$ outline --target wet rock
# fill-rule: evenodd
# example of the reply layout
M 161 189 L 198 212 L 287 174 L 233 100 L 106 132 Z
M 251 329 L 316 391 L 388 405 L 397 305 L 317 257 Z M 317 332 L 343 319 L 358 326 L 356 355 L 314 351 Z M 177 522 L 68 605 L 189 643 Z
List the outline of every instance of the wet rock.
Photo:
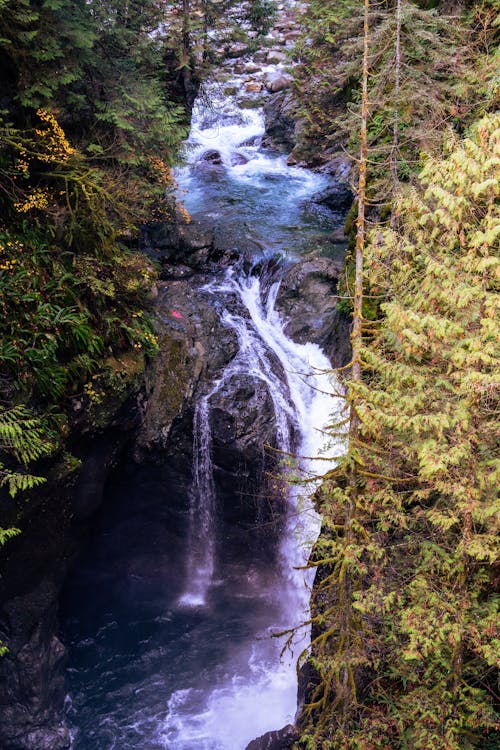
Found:
M 226 54 L 227 58 L 236 58 L 244 56 L 249 50 L 248 45 L 244 43 L 232 43 L 228 48 Z
M 287 725 L 284 729 L 269 732 L 257 739 L 249 743 L 246 750 L 292 750 L 294 744 L 299 738 L 297 730 L 291 725 Z
M 351 206 L 354 199 L 354 195 L 349 185 L 345 183 L 338 182 L 331 185 L 322 191 L 312 196 L 311 201 L 319 205 L 325 206 L 334 211 L 347 211 Z
M 271 562 L 279 549 L 279 538 L 284 522 L 286 502 L 283 486 L 278 477 L 279 473 L 277 456 L 272 447 L 276 445 L 276 426 L 272 399 L 265 383 L 239 372 L 210 398 L 210 419 L 213 441 L 214 478 L 220 494 L 223 523 L 238 547 L 238 559 L 253 559 L 257 550 Z
M 265 79 L 265 84 L 266 88 L 269 92 L 274 93 L 281 91 L 288 88 L 292 85 L 293 79 L 291 75 L 284 73 L 275 73 L 273 74 L 269 74 Z
M 290 151 L 294 147 L 296 138 L 295 133 L 296 103 L 290 91 L 282 91 L 270 96 L 264 107 L 265 124 L 266 134 L 263 140 L 264 146 L 286 152 Z
M 349 319 L 338 310 L 337 286 L 343 265 L 343 261 L 322 257 L 313 259 L 305 259 L 296 264 L 285 274 L 277 299 L 277 308 L 288 322 L 285 328 L 286 334 L 295 341 L 299 343 L 313 342 L 321 346 L 330 358 L 334 366 L 341 366 L 349 360 L 350 353 L 349 336 Z
M 243 141 L 237 146 L 241 147 L 251 147 L 258 146 L 261 140 L 261 136 L 256 135 L 249 138 Z
M 222 157 L 219 151 L 215 149 L 209 149 L 202 154 L 196 163 L 193 168 L 193 172 L 205 179 L 210 180 L 216 180 L 221 178 L 225 173 L 225 168 Z
M 61 725 L 65 692 L 64 675 L 65 648 L 53 633 L 57 629 L 56 617 L 58 592 L 56 585 L 45 579 L 30 592 L 14 598 L 5 604 L 2 615 L 1 639 L 9 646 L 9 653 L 2 658 L 0 690 L 0 746 L 6 750 L 61 750 L 70 746 L 68 730 Z
M 286 54 L 278 50 L 272 50 L 268 52 L 266 59 L 267 64 L 275 64 L 284 63 L 288 60 Z
M 166 263 L 162 265 L 160 276 L 161 280 L 181 279 L 188 278 L 192 276 L 194 272 L 193 268 L 186 265 L 180 264 L 170 264 Z
M 243 165 L 249 162 L 248 161 L 248 160 L 243 154 L 235 152 L 235 153 L 231 154 L 231 164 L 232 166 Z
M 245 90 L 248 92 L 253 92 L 258 93 L 262 91 L 263 87 L 262 83 L 254 81 L 249 82 L 245 83 Z
M 225 168 L 222 162 L 206 160 L 201 160 L 196 163 L 193 168 L 193 172 L 201 178 L 208 181 L 216 181 L 221 179 L 225 174 Z
M 30 732 L 24 738 L 18 738 L 12 748 L 16 750 L 21 747 L 25 750 L 67 750 L 71 745 L 71 740 L 69 730 L 66 726 L 54 729 L 41 729 Z M 5 745 L 5 750 L 9 750 L 9 745 Z M 22 740 L 22 745 L 18 744 Z
M 211 409 L 210 418 L 212 425 L 214 443 L 213 458 L 215 465 L 233 473 L 242 459 L 251 467 L 253 463 L 263 461 L 263 445 L 273 445 L 275 441 L 275 432 L 276 428 L 272 400 L 265 384 L 248 376 L 240 374 L 229 380 L 211 399 Z
M 222 164 L 223 162 L 222 157 L 219 151 L 215 149 L 209 149 L 200 156 L 199 161 L 203 161 L 214 164 Z
M 144 408 L 143 422 L 137 441 L 137 454 L 139 458 L 153 448 L 163 450 L 167 444 L 174 421 L 181 416 L 202 375 L 212 374 L 229 362 L 237 350 L 236 338 L 230 330 L 222 326 L 209 298 L 198 290 L 207 279 L 199 273 L 194 283 L 191 279 L 179 279 L 161 283 L 157 309 L 159 352 L 147 374 L 147 396 Z
M 254 98 L 243 98 L 238 102 L 241 109 L 249 109 L 260 108 L 263 102 L 261 97 Z

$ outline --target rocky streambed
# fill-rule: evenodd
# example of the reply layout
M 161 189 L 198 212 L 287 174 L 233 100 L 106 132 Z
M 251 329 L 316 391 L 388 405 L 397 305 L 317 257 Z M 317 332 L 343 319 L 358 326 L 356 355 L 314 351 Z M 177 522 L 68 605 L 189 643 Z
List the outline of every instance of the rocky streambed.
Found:
M 348 320 L 337 308 L 337 289 L 345 245 L 340 229 L 352 199 L 341 160 L 325 176 L 297 166 L 297 127 L 285 54 L 297 31 L 293 16 L 284 10 L 273 33 L 274 47 L 249 55 L 246 49 L 227 49 L 227 62 L 196 107 L 184 165 L 177 174 L 191 221 L 144 227 L 143 249 L 161 263 L 156 312 L 160 353 L 143 376 L 136 371 L 127 394 L 97 430 L 81 437 L 74 447 L 83 464 L 72 480 L 53 482 L 40 501 L 41 517 L 26 530 L 7 563 L 0 634 L 12 651 L 0 664 L 0 746 L 5 750 L 106 750 L 110 749 L 235 750 L 291 747 L 294 730 L 280 726 L 293 723 L 297 690 L 293 658 L 283 662 L 274 632 L 298 624 L 307 608 L 309 582 L 294 575 L 294 566 L 305 562 L 315 526 L 295 525 L 303 513 L 303 492 L 288 494 L 283 456 L 314 455 L 320 423 L 310 420 L 319 410 L 325 418 L 334 408 L 332 401 L 316 403 L 313 394 L 329 388 L 315 384 L 316 375 L 348 359 Z M 87 546 L 68 579 L 66 575 L 84 538 Z M 318 469 L 299 462 L 294 471 L 313 472 Z

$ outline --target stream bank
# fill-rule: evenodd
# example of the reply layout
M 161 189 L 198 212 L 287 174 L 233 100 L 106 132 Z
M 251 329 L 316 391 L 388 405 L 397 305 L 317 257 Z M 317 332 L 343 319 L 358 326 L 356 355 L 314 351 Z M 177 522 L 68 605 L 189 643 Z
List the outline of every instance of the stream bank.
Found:
M 198 131 L 213 141 L 213 127 L 236 137 L 231 149 L 207 149 L 205 142 L 180 180 L 184 182 L 193 222 L 145 227 L 143 241 L 144 251 L 162 262 L 157 308 L 160 354 L 122 407 L 98 433 L 90 433 L 80 448 L 83 469 L 67 486 L 51 485 L 43 522 L 36 533 L 28 530 L 12 553 L 13 565 L 29 559 L 35 547 L 40 569 L 11 577 L 27 594 L 6 602 L 5 637 L 13 652 L 4 662 L 9 687 L 1 696 L 4 750 L 61 750 L 70 746 L 69 724 L 89 727 L 109 710 L 124 731 L 119 742 L 148 747 L 203 747 L 188 714 L 206 710 L 201 694 L 184 694 L 169 683 L 171 721 L 157 741 L 148 733 L 155 716 L 164 715 L 164 702 L 159 703 L 157 676 L 184 670 L 194 679 L 220 679 L 221 664 L 231 663 L 239 676 L 241 653 L 233 650 L 269 630 L 269 615 L 275 613 L 277 623 L 283 614 L 267 570 L 279 561 L 287 511 L 277 457 L 277 419 L 271 391 L 262 380 L 242 376 L 212 394 L 213 385 L 237 356 L 241 343 L 234 329 L 221 321 L 221 307 L 204 288 L 215 281 L 220 299 L 227 269 L 233 267 L 242 278 L 259 279 L 264 302 L 274 282 L 281 281 L 274 305 L 285 321 L 284 332 L 296 344 L 317 343 L 335 365 L 345 364 L 348 321 L 337 310 L 336 291 L 344 245 L 338 238 L 349 197 L 345 189 L 336 188 L 338 200 L 325 198 L 329 179 L 318 179 L 268 147 L 279 145 L 270 108 L 262 126 L 259 107 L 264 96 L 285 97 L 289 82 L 281 70 L 271 78 L 270 66 L 284 67 L 277 54 L 243 83 L 235 67 L 253 63 L 241 56 L 228 62 L 229 88 L 239 79 L 234 100 L 225 89 L 222 122 L 216 91 L 211 98 L 215 105 Z M 214 479 L 219 507 L 219 565 L 227 585 L 212 591 L 207 612 L 176 613 L 175 603 L 183 596 L 194 446 L 195 403 L 209 394 Z M 89 526 L 93 545 L 68 583 L 64 601 L 64 642 L 71 644 L 69 676 L 74 705 L 66 699 L 65 666 L 68 658 L 59 633 L 57 615 L 60 588 Z M 74 740 L 88 747 L 115 747 L 116 729 L 84 730 Z M 134 730 L 134 715 L 149 702 L 146 735 Z M 258 747 L 282 747 L 288 732 L 267 734 Z M 189 652 L 189 644 L 212 639 L 216 645 L 211 655 Z M 167 638 L 186 644 L 173 662 Z M 226 630 L 212 619 L 216 611 L 228 612 Z M 103 673 L 93 669 L 106 653 L 111 666 Z M 227 710 L 225 687 L 218 686 L 215 698 Z M 297 427 L 291 428 L 289 450 L 298 446 Z M 321 257 L 299 257 L 301 253 L 321 247 Z M 249 320 L 240 302 L 230 313 Z M 147 687 L 137 687 L 137 675 L 149 674 Z M 94 703 L 81 696 L 90 688 L 96 694 Z M 118 701 L 130 714 L 112 713 Z M 81 601 L 89 612 L 74 615 Z M 271 240 L 266 219 L 274 215 Z M 269 725 L 276 719 L 271 697 Z M 182 732 L 195 737 L 180 745 Z M 337 241 L 332 241 L 331 224 L 337 227 Z M 79 673 L 87 688 L 76 687 Z M 284 79 L 284 90 L 271 92 Z M 61 523 L 60 507 L 64 507 L 66 520 Z

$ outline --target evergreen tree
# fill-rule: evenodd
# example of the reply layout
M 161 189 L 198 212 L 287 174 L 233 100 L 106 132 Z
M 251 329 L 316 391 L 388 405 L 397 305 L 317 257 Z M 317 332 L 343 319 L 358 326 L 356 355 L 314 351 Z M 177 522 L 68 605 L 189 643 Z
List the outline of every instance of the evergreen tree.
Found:
M 351 443 L 346 461 L 331 476 L 321 492 L 324 532 L 314 562 L 320 569 L 314 625 L 313 662 L 319 674 L 316 701 L 301 747 L 316 748 L 463 750 L 484 747 L 490 732 L 499 731 L 498 719 L 493 709 L 500 656 L 498 636 L 498 599 L 494 592 L 494 572 L 500 558 L 498 484 L 498 410 L 500 386 L 497 339 L 500 223 L 498 172 L 500 165 L 500 116 L 489 116 L 478 122 L 465 142 L 450 141 L 445 158 L 428 157 L 418 187 L 398 199 L 399 230 L 375 231 L 365 260 L 371 287 L 384 292 L 383 317 L 377 330 L 369 326 L 369 336 L 361 352 L 364 378 L 349 380 L 350 401 L 355 404 L 362 428 Z M 358 581 L 348 604 L 360 615 L 350 639 L 355 647 L 347 654 L 341 627 L 345 603 L 337 593 L 339 584 L 347 575 Z M 348 659 L 359 697 L 340 711 L 336 696 L 339 659 Z M 346 524 L 341 515 L 354 496 L 348 481 L 353 460 L 357 463 L 356 509 Z
M 465 22 L 439 15 L 435 9 L 426 9 L 409 0 L 394 0 L 373 5 L 370 14 L 370 43 L 368 96 L 372 104 L 368 127 L 368 144 L 370 151 L 368 179 L 370 200 L 388 204 L 395 180 L 407 180 L 419 172 L 421 152 L 438 154 L 441 150 L 443 129 L 451 125 L 461 130 L 482 107 L 492 103 L 492 97 L 487 97 L 474 72 L 473 38 Z M 304 18 L 306 34 L 298 49 L 300 60 L 297 85 L 299 98 L 307 124 L 306 138 L 323 141 L 328 152 L 347 146 L 354 158 L 359 151 L 359 120 L 361 104 L 362 29 L 358 3 L 348 0 L 332 5 L 311 0 Z

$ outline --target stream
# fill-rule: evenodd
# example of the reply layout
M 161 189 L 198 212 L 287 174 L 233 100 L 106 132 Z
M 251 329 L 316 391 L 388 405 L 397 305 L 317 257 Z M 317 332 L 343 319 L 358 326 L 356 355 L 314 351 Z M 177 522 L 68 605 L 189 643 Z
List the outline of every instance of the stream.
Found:
M 184 203 L 194 222 L 216 227 L 225 234 L 250 238 L 255 252 L 250 262 L 225 269 L 198 290 L 217 309 L 222 325 L 232 330 L 238 341 L 238 352 L 194 404 L 192 471 L 186 491 L 170 486 L 167 468 L 160 464 L 143 467 L 128 463 L 117 468 L 106 490 L 106 501 L 93 529 L 91 541 L 66 586 L 62 611 L 65 640 L 70 646 L 68 717 L 74 729 L 73 750 L 244 750 L 252 739 L 293 722 L 297 706 L 296 660 L 311 638 L 307 627 L 297 627 L 307 620 L 313 572 L 303 569 L 321 524 L 309 498 L 317 483 L 297 481 L 322 475 L 330 464 L 323 459 L 340 451 L 323 430 L 343 408 L 329 360 L 315 343 L 298 344 L 287 338 L 276 304 L 281 274 L 304 252 L 321 245 L 329 229 L 329 218 L 311 209 L 306 200 L 327 185 L 327 178 L 307 170 L 288 166 L 284 155 L 261 148 L 264 125 L 262 108 L 241 108 L 243 76 L 229 73 L 224 82 L 212 82 L 196 104 L 184 163 L 177 175 Z M 212 464 L 211 399 L 223 389 L 236 388 L 242 375 L 264 385 L 271 399 L 276 449 L 283 458 L 279 480 L 286 493 L 278 553 L 272 566 L 266 556 L 257 554 L 252 561 L 239 559 L 236 533 L 220 537 L 218 489 Z M 278 633 L 299 628 L 282 654 L 285 641 Z M 177 520 L 181 514 L 188 521 L 184 526 Z

